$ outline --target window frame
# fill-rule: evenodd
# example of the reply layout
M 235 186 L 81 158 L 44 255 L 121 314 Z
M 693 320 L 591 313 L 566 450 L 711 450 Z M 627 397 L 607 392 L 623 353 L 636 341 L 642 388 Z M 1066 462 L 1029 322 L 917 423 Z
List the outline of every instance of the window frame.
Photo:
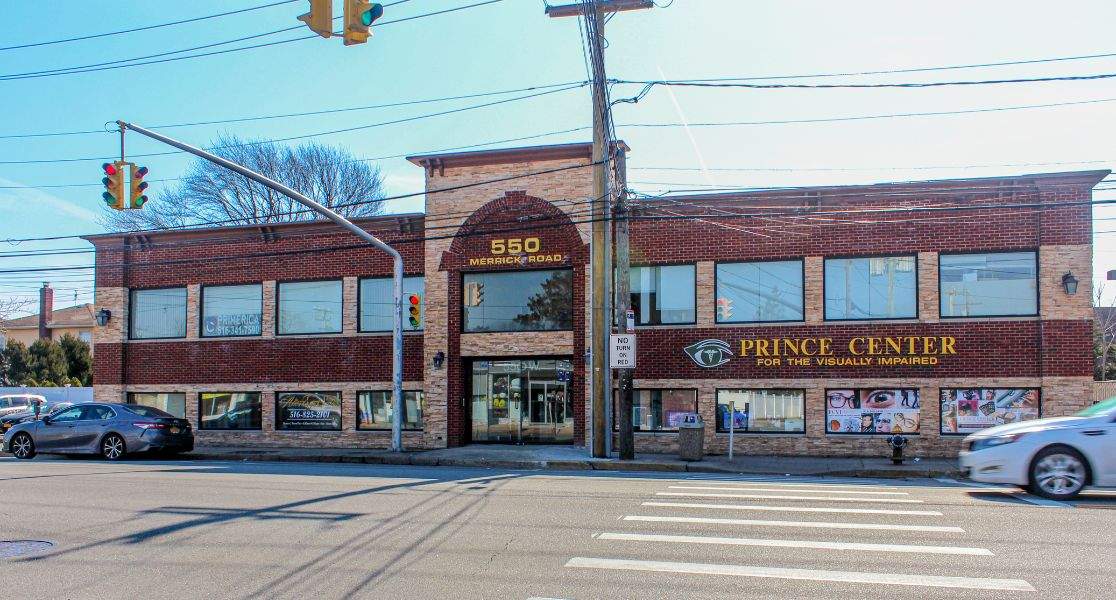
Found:
M 574 296 L 577 287 L 575 273 L 575 269 L 571 266 L 557 267 L 547 267 L 486 271 L 461 271 L 459 282 L 460 289 L 456 295 L 459 306 L 460 323 L 459 330 L 461 335 L 504 333 L 571 332 L 576 330 L 574 324 L 578 311 L 574 301 Z M 571 314 L 571 326 L 567 329 L 524 329 L 504 330 L 472 331 L 467 330 L 466 307 L 464 300 L 465 286 L 465 278 L 469 275 L 477 275 L 534 272 L 539 271 L 548 271 L 552 272 L 569 271 L 571 279 L 571 296 L 570 300 Z
M 638 392 L 643 391 L 653 392 L 654 391 L 690 391 L 694 392 L 694 413 L 698 413 L 700 404 L 700 389 L 695 387 L 643 387 L 641 388 L 632 388 L 633 400 Z M 613 410 L 612 421 L 612 429 L 613 433 L 619 433 L 619 395 L 620 389 L 616 388 L 614 390 L 613 399 L 616 410 Z M 633 422 L 633 432 L 637 434 L 679 434 L 679 428 L 668 429 L 664 428 L 656 430 L 649 429 L 645 430 L 637 428 Z M 633 401 L 633 410 L 636 405 Z
M 198 308 L 198 339 L 242 338 L 247 337 L 262 337 L 263 333 L 264 301 L 263 281 L 259 282 L 251 282 L 227 284 L 208 284 L 200 286 Z M 226 335 L 220 335 L 208 336 L 204 334 L 205 310 L 205 288 L 233 287 L 248 286 L 257 284 L 260 288 L 260 333 L 256 334 Z M 276 311 L 278 306 L 278 302 L 276 302 Z
M 890 432 L 871 433 L 857 432 L 830 432 L 828 428 L 830 407 L 828 397 L 830 391 L 841 390 L 852 390 L 859 396 L 861 391 L 892 390 L 914 390 L 919 396 L 919 413 L 918 433 L 905 432 L 899 435 L 908 436 L 922 436 L 924 425 L 922 417 L 923 401 L 921 394 L 921 388 L 906 386 L 870 386 L 864 387 L 848 386 L 846 387 L 827 387 L 823 389 L 824 414 L 823 431 L 826 436 L 859 436 L 871 438 L 894 435 Z M 938 395 L 940 404 L 940 390 Z
M 367 280 L 385 280 L 392 281 L 394 276 L 372 276 L 361 276 L 357 278 L 356 324 L 358 333 L 391 333 L 393 329 L 364 329 L 362 323 L 363 312 L 362 297 L 362 283 Z M 426 325 L 426 308 L 425 275 L 422 273 L 409 275 L 404 274 L 404 279 L 413 278 L 418 278 L 423 279 L 423 292 L 420 296 L 421 304 L 421 314 L 422 318 L 421 327 L 417 329 L 408 329 L 405 325 L 403 328 L 403 333 L 421 333 L 425 331 Z
M 188 336 L 189 306 L 189 288 L 185 285 L 179 285 L 175 286 L 150 287 L 138 288 L 129 288 L 128 311 L 128 341 L 134 341 L 160 340 L 179 339 L 184 339 Z M 184 319 L 183 335 L 179 336 L 153 337 L 135 337 L 135 329 L 134 320 L 137 313 L 135 309 L 136 305 L 135 298 L 136 292 L 148 291 L 171 290 L 174 289 L 183 289 L 186 293 L 186 302 L 184 308 Z
M 273 394 L 273 408 L 274 432 L 288 434 L 311 434 L 315 435 L 328 434 L 337 434 L 344 433 L 345 422 L 343 414 L 344 394 L 339 388 L 335 390 L 276 390 Z M 340 426 L 336 429 L 291 429 L 280 427 L 280 411 L 278 406 L 279 398 L 283 394 L 338 394 L 339 406 Z M 261 398 L 261 413 L 262 411 L 262 396 Z M 261 426 L 262 424 L 262 414 L 261 416 Z
M 973 319 L 996 318 L 1033 318 L 1041 315 L 1041 295 L 1040 284 L 1041 280 L 1040 265 L 1040 249 L 1027 247 L 1020 249 L 999 249 L 979 251 L 950 251 L 938 253 L 937 269 L 938 273 L 937 281 L 938 285 L 937 290 L 938 299 L 937 306 L 939 319 Z M 942 314 L 942 279 L 941 256 L 948 256 L 986 255 L 1020 253 L 1028 252 L 1034 254 L 1035 276 L 1035 312 L 1028 314 L 996 314 L 955 316 Z M 949 388 L 953 389 L 965 389 L 963 388 Z
M 171 411 L 161 408 L 132 401 L 133 396 L 137 394 L 148 395 L 157 395 L 164 394 L 168 395 L 175 394 L 179 394 L 183 396 L 183 414 L 181 417 L 174 415 L 177 418 L 187 418 L 188 411 L 186 410 L 188 392 L 172 391 L 168 392 L 135 390 L 126 392 L 124 405 L 128 405 L 149 406 L 173 415 Z
M 760 259 L 737 261 L 714 261 L 714 289 L 713 300 L 714 324 L 719 325 L 735 326 L 743 324 L 764 323 L 804 323 L 806 317 L 805 313 L 806 305 L 805 266 L 805 257 L 792 258 Z M 801 308 L 801 318 L 785 320 L 757 320 L 735 321 L 722 321 L 719 316 L 716 304 L 719 288 L 719 266 L 724 265 L 768 263 L 776 263 L 778 262 L 798 262 L 800 266 Z M 823 265 L 823 278 L 824 276 L 824 263 Z
M 392 390 L 361 389 L 356 391 L 354 403 L 355 411 L 354 415 L 355 421 L 355 431 L 361 432 L 384 433 L 390 433 L 393 428 L 377 428 L 361 427 L 360 408 L 360 404 L 361 394 L 368 393 L 387 393 L 390 400 Z M 425 413 L 422 421 L 423 427 L 418 428 L 406 427 L 406 420 L 403 421 L 404 425 L 401 431 L 410 432 L 421 432 L 425 430 Z M 423 395 L 422 402 L 426 402 L 425 390 L 413 390 L 403 389 L 404 401 L 404 411 L 406 411 L 406 393 L 419 393 Z
M 880 321 L 918 321 L 921 317 L 919 297 L 920 285 L 919 275 L 920 269 L 917 251 L 912 253 L 886 254 L 831 255 L 822 257 L 822 316 L 823 322 L 857 322 Z M 874 258 L 912 258 L 914 266 L 914 316 L 892 317 L 840 318 L 829 318 L 826 311 L 828 278 L 826 276 L 826 262 L 832 260 L 869 259 Z
M 983 391 L 989 389 L 1033 390 L 1037 392 L 1037 405 L 1038 415 L 1034 420 L 1047 418 L 1043 416 L 1043 399 L 1044 395 L 1041 386 L 1028 386 L 1020 387 L 979 385 L 981 386 L 943 386 L 938 388 L 937 401 L 938 408 L 939 436 L 952 438 L 963 437 L 972 435 L 977 432 L 948 432 L 944 431 L 944 416 L 942 410 L 943 406 L 942 395 L 944 391 L 953 391 L 967 389 L 975 389 Z M 998 426 L 992 425 L 988 428 Z
M 801 392 L 803 429 L 799 431 L 754 431 L 749 429 L 747 422 L 744 430 L 737 429 L 734 434 L 761 435 L 805 436 L 807 432 L 807 388 L 781 387 L 755 387 L 723 388 L 719 387 L 714 389 L 714 417 L 715 425 L 714 430 L 717 435 L 729 435 L 729 429 L 722 429 L 720 421 L 716 415 L 719 405 L 719 392 L 760 392 L 765 391 L 788 392 Z M 749 421 L 751 413 L 749 410 Z
M 199 431 L 244 431 L 246 432 L 263 430 L 264 416 L 263 406 L 264 398 L 264 393 L 260 391 L 199 391 L 197 398 L 197 424 L 196 429 Z M 203 427 L 202 415 L 203 417 L 202 404 L 204 395 L 219 395 L 221 394 L 257 394 L 260 398 L 260 425 L 256 428 L 233 428 Z
M 277 337 L 308 336 L 336 336 L 343 335 L 345 322 L 344 278 L 332 278 L 285 280 L 276 282 L 275 292 L 274 321 L 274 335 Z M 338 331 L 320 332 L 280 333 L 281 292 L 283 284 L 294 283 L 314 283 L 316 282 L 339 282 L 341 285 L 341 295 L 340 304 L 341 308 L 340 323 L 340 327 Z
M 692 267 L 694 276 L 693 294 L 694 320 L 687 322 L 648 324 L 639 324 L 638 321 L 634 323 L 635 328 L 670 327 L 683 327 L 696 325 L 699 310 L 697 276 L 697 262 L 671 262 L 669 263 L 634 264 L 629 266 L 629 298 L 632 294 L 631 291 L 631 279 L 630 270 L 638 268 L 687 266 Z

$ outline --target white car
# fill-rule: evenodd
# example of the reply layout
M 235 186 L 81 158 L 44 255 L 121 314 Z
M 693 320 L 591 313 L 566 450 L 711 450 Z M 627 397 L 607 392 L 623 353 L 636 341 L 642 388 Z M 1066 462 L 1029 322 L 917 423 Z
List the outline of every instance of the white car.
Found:
M 1070 417 L 1049 418 L 993 427 L 966 437 L 959 455 L 961 470 L 973 481 L 1024 486 L 1036 495 L 1059 500 L 1075 497 L 1085 486 L 1106 487 L 1116 486 L 1116 397 L 1098 403 Z
M 44 396 L 32 394 L 9 394 L 5 395 L 0 395 L 0 416 L 30 410 L 33 404 L 46 402 Z

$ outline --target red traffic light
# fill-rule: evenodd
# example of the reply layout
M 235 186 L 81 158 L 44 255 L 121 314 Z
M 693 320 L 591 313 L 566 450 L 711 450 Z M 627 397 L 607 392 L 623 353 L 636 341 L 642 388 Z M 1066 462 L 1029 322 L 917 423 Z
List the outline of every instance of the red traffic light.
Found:
M 416 294 L 411 294 L 408 298 L 409 303 L 416 306 L 419 304 L 420 300 L 419 296 Z
M 117 170 L 115 166 L 111 163 L 103 163 L 102 168 L 106 175 L 112 176 L 116 174 Z

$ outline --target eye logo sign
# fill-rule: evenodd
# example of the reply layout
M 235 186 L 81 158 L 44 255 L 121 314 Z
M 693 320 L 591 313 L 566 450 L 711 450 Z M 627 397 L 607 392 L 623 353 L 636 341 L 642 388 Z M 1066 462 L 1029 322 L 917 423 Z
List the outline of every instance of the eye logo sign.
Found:
M 684 352 L 699 366 L 705 368 L 713 368 L 726 364 L 733 355 L 729 348 L 728 343 L 717 339 L 707 339 L 695 343 L 685 347 Z

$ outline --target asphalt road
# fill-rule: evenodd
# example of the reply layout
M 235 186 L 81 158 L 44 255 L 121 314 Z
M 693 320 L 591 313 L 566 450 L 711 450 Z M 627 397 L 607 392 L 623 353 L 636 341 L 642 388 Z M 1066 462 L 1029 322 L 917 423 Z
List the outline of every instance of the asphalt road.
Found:
M 0 460 L 0 540 L 47 540 L 55 545 L 36 554 L 0 558 L 6 596 L 22 598 L 536 598 L 559 599 L 618 598 L 1112 598 L 1116 574 L 1116 492 L 1092 493 L 1074 504 L 1031 503 L 1009 490 L 975 488 L 947 480 L 889 481 L 753 477 L 627 475 L 296 463 L 237 463 L 145 460 L 125 462 L 4 458 Z M 24 547 L 2 546 L 0 557 Z

